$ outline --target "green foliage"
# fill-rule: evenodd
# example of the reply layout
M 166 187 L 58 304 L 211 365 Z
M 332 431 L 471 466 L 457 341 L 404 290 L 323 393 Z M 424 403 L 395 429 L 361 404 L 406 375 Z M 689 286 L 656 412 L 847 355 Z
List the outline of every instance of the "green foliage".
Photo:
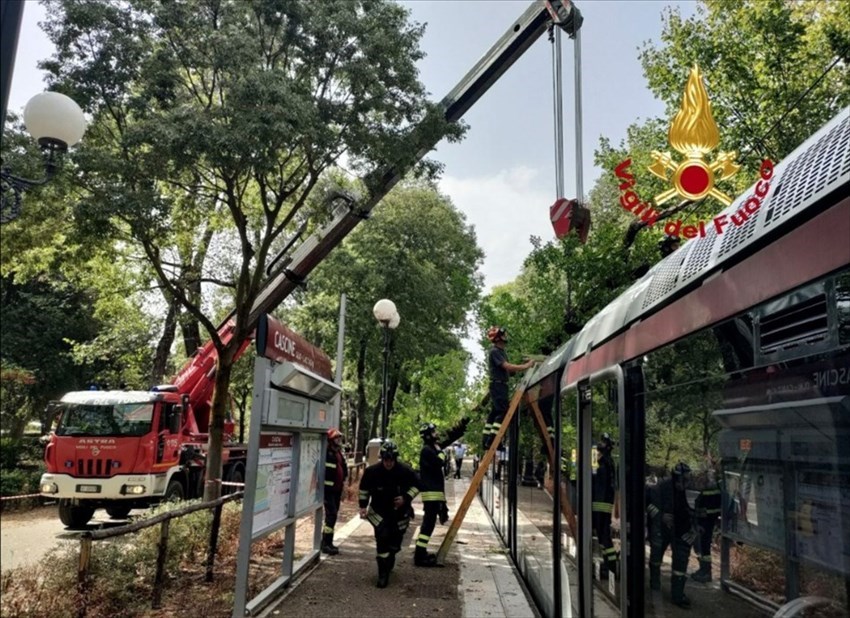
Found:
M 439 356 L 431 357 L 416 365 L 410 373 L 411 392 L 400 392 L 396 400 L 396 409 L 390 420 L 389 427 L 389 434 L 399 445 L 402 459 L 412 462 L 418 467 L 418 456 L 422 443 L 419 433 L 419 428 L 422 423 L 430 422 L 436 425 L 442 437 L 465 416 L 468 410 L 470 394 L 466 382 L 466 369 L 468 361 L 468 353 L 460 351 L 455 351 Z
M 411 391 L 412 374 L 428 359 L 461 348 L 460 339 L 466 328 L 466 315 L 480 294 L 481 277 L 477 269 L 483 257 L 472 228 L 449 200 L 427 182 L 407 182 L 393 191 L 368 221 L 354 231 L 314 272 L 306 289 L 297 293 L 298 307 L 287 312 L 284 320 L 326 351 L 336 348 L 340 292 L 345 292 L 347 299 L 345 343 L 345 383 L 362 390 L 367 401 L 378 401 L 380 394 L 383 334 L 372 313 L 373 306 L 381 297 L 393 300 L 401 318 L 400 326 L 391 333 L 390 382 L 404 391 Z M 357 402 L 362 429 L 371 421 L 365 418 L 366 401 Z
M 5 496 L 17 496 L 38 493 L 40 480 L 41 476 L 45 471 L 43 467 L 29 468 L 7 468 L 4 461 L 4 465 L 0 472 L 0 495 Z M 8 456 L 4 447 L 4 459 Z

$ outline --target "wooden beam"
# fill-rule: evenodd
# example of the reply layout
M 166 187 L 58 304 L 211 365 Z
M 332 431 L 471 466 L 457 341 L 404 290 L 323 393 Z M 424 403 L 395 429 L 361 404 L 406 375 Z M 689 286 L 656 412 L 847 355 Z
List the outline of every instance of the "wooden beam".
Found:
M 489 449 L 485 452 L 471 481 L 467 492 L 460 505 L 455 513 L 445 537 L 437 553 L 437 562 L 443 564 L 451 545 L 455 538 L 472 501 L 475 497 L 478 488 L 486 473 L 514 415 L 519 405 L 526 387 L 526 383 L 531 374 L 531 370 L 528 370 L 515 392 L 505 415 L 501 422 L 500 428 L 495 437 Z

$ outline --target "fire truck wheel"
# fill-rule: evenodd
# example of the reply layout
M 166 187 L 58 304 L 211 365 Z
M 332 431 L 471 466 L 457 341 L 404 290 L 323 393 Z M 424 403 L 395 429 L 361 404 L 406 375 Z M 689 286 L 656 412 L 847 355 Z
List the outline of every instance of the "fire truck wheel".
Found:
M 67 527 L 71 529 L 84 529 L 94 514 L 95 508 L 84 506 L 76 506 L 71 504 L 70 500 L 59 500 L 59 517 L 61 522 Z
M 112 506 L 105 509 L 108 515 L 113 519 L 126 519 L 132 507 L 126 506 Z
M 172 478 L 169 482 L 165 493 L 164 500 L 172 502 L 178 502 L 185 499 L 185 492 L 182 484 L 177 478 Z

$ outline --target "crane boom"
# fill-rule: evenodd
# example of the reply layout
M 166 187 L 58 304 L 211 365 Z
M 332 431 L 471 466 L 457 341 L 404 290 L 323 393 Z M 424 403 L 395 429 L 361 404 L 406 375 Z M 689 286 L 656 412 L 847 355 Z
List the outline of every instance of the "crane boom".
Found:
M 295 250 L 287 266 L 266 281 L 247 317 L 247 328 L 254 329 L 260 316 L 274 309 L 305 281 L 307 276 L 387 194 L 443 137 L 425 137 L 414 129 L 408 158 L 377 169 L 362 179 L 370 194 L 361 201 L 339 194 L 330 196 L 330 200 L 341 199 L 346 208 L 337 208 L 331 222 L 308 238 Z M 441 101 L 440 112 L 448 123 L 458 121 L 533 43 L 543 35 L 552 22 L 573 36 L 581 26 L 583 19 L 580 12 L 570 0 L 535 0 L 491 48 Z M 426 117 L 420 126 L 428 126 L 430 119 Z

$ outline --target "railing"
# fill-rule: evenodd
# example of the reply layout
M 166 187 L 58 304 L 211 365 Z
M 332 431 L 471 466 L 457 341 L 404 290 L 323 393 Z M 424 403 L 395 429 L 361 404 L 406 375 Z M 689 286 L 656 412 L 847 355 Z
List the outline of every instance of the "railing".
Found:
M 347 462 L 349 473 L 347 481 L 347 485 L 350 487 L 354 482 L 359 480 L 367 464 L 363 461 L 357 463 Z
M 78 571 L 77 596 L 77 618 L 85 618 L 87 595 L 90 583 L 88 575 L 92 554 L 93 542 L 120 536 L 161 524 L 155 579 L 153 587 L 152 609 L 160 609 L 170 523 L 172 519 L 202 510 L 214 510 L 206 562 L 206 581 L 211 582 L 213 578 L 213 569 L 220 527 L 222 507 L 225 503 L 242 498 L 244 491 L 239 491 L 212 501 L 188 505 L 179 509 L 159 514 L 147 519 L 107 530 L 86 531 L 81 535 Z

